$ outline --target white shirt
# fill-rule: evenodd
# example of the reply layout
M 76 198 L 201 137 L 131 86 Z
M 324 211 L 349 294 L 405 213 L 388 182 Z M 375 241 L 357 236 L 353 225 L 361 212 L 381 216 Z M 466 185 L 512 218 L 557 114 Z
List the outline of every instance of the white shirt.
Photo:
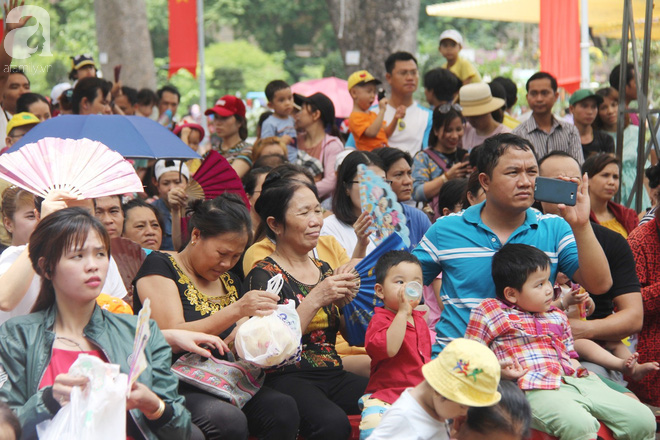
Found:
M 35 275 L 23 298 L 15 308 L 8 312 L 0 311 L 0 325 L 11 318 L 29 314 L 35 302 L 41 287 L 41 276 Z M 115 261 L 111 256 L 107 276 L 104 284 L 102 288 L 102 292 L 117 298 L 124 298 L 127 293 L 125 288 Z M 25 249 L 27 245 L 9 246 L 0 256 L 0 276 L 7 272 L 20 255 Z
M 405 116 L 403 119 L 404 127 L 402 130 L 398 124 L 392 135 L 388 140 L 388 145 L 408 152 L 412 157 L 424 147 L 426 147 L 428 142 L 428 133 L 432 124 L 431 113 L 427 108 L 423 107 L 414 101 L 413 104 L 407 108 Z M 388 125 L 394 117 L 396 109 L 388 104 L 386 110 L 384 119 Z
M 401 395 L 393 405 L 384 414 L 379 425 L 374 430 L 367 440 L 389 440 L 393 439 L 402 440 L 449 440 L 447 425 L 431 417 L 423 408 L 412 396 L 410 392 L 413 388 L 408 388 Z
M 343 246 L 346 252 L 350 259 L 357 244 L 357 237 L 352 226 L 341 222 L 334 214 L 324 219 L 323 225 L 320 234 L 322 236 L 327 235 L 332 236 Z M 369 254 L 376 246 L 370 241 L 366 250 L 366 254 Z

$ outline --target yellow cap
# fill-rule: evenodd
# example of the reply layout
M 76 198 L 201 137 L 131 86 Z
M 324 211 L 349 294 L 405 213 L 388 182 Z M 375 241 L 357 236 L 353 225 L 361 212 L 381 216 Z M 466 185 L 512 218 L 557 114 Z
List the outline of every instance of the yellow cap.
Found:
M 480 407 L 491 406 L 499 402 L 501 395 L 497 390 L 500 379 L 500 365 L 494 353 L 486 346 L 476 341 L 460 338 L 454 340 L 433 360 L 422 367 L 424 377 L 434 390 L 446 398 L 460 404 L 472 407 Z
M 41 122 L 34 114 L 27 112 L 20 112 L 22 113 L 15 114 L 7 124 L 7 136 L 11 131 L 12 129 L 23 126 L 33 124 L 37 124 Z
M 355 86 L 359 84 L 365 84 L 370 83 L 381 84 L 381 81 L 377 79 L 366 70 L 361 70 L 355 72 L 349 76 L 348 81 L 348 90 L 350 90 Z

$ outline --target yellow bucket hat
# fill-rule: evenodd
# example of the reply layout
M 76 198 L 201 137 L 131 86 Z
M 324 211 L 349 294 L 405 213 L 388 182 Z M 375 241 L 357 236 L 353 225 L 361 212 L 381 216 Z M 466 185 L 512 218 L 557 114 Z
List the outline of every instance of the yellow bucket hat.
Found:
M 446 398 L 460 404 L 472 407 L 481 407 L 492 406 L 500 401 L 501 395 L 497 390 L 500 379 L 500 365 L 494 353 L 486 346 L 476 341 L 459 338 L 449 343 L 436 358 L 422 367 L 424 377 L 434 390 Z

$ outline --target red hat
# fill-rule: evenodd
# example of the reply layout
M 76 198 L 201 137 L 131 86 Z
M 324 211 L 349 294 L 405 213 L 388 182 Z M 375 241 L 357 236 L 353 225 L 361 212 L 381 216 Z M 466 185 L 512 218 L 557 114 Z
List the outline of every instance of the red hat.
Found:
M 205 115 L 214 114 L 223 117 L 227 117 L 237 115 L 244 118 L 246 113 L 245 105 L 241 99 L 231 95 L 226 95 L 216 101 L 214 107 L 210 108 L 205 111 Z
M 183 122 L 175 127 L 172 133 L 178 136 L 179 136 L 183 128 L 189 128 L 197 130 L 201 133 L 200 141 L 204 139 L 205 133 L 205 132 L 204 128 L 200 125 L 192 122 L 184 121 Z

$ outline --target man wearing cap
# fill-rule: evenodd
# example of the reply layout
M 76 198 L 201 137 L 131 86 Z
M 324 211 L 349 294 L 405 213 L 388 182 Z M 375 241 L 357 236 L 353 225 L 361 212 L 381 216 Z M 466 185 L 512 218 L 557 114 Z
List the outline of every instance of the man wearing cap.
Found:
M 69 79 L 73 81 L 77 81 L 84 78 L 97 76 L 97 71 L 93 57 L 89 54 L 82 54 L 71 58 L 72 62 L 72 69 L 69 74 Z
M 461 34 L 457 31 L 452 29 L 442 32 L 439 39 L 439 52 L 447 61 L 442 67 L 448 69 L 452 72 L 462 81 L 464 85 L 471 83 L 477 83 L 482 81 L 481 76 L 473 65 L 467 60 L 459 56 L 459 53 L 462 48 L 463 40 Z
M 388 56 L 385 62 L 386 74 L 386 80 L 389 84 L 391 93 L 384 117 L 385 122 L 395 119 L 397 123 L 394 131 L 388 140 L 389 146 L 406 151 L 413 157 L 419 151 L 428 146 L 428 138 L 432 125 L 432 112 L 414 100 L 413 95 L 418 86 L 419 76 L 417 61 L 413 55 L 407 52 L 395 52 Z M 346 142 L 347 147 L 355 147 L 355 141 L 352 134 Z M 376 105 L 371 107 L 371 111 L 378 111 L 378 106 Z M 404 117 L 396 118 L 397 113 L 399 117 L 403 111 Z
M 505 105 L 505 100 L 498 98 L 492 96 L 490 87 L 484 83 L 467 84 L 461 88 L 459 92 L 460 104 L 462 108 L 462 114 L 467 118 L 468 124 L 466 124 L 462 143 L 463 149 L 470 151 L 475 147 L 482 144 L 486 139 L 501 133 L 510 133 L 511 131 L 508 127 L 496 121 L 491 113 L 501 108 Z
M 559 150 L 564 151 L 573 156 L 581 165 L 584 161 L 580 137 L 577 128 L 568 122 L 556 118 L 552 113 L 552 109 L 558 98 L 557 81 L 553 76 L 546 72 L 537 72 L 529 78 L 526 84 L 528 103 L 532 111 L 531 117 L 514 129 L 513 133 L 530 141 L 534 148 L 537 157 L 542 157 L 552 151 Z
M 187 166 L 178 160 L 158 160 L 154 167 L 154 183 L 158 190 L 159 199 L 152 203 L 160 211 L 163 221 L 163 234 L 161 250 L 175 250 L 172 235 L 172 209 L 184 204 L 187 198 L 185 194 L 184 190 L 190 178 L 190 174 Z M 173 201 L 177 202 L 175 207 Z
M 29 131 L 41 121 L 34 115 L 28 112 L 23 112 L 17 114 L 12 117 L 7 126 L 7 136 L 5 142 L 5 148 L 0 151 L 0 154 L 4 153 L 8 149 L 17 142 Z
M 370 108 L 376 97 L 376 87 L 382 82 L 365 70 L 352 73 L 348 80 L 348 89 L 354 104 L 348 122 L 349 129 L 355 139 L 357 150 L 369 151 L 388 145 L 388 139 L 395 130 L 397 123 L 405 114 L 405 108 L 398 109 L 390 123 L 384 128 L 384 118 L 388 102 L 387 98 L 380 99 L 378 103 L 379 113 L 372 112 Z
M 585 159 L 592 155 L 602 153 L 614 153 L 614 141 L 612 137 L 599 130 L 594 130 L 592 125 L 598 114 L 598 108 L 603 101 L 603 97 L 595 94 L 590 90 L 586 89 L 581 89 L 572 94 L 569 100 L 570 111 L 573 116 L 573 121 L 579 133 L 583 151 L 583 155 Z

